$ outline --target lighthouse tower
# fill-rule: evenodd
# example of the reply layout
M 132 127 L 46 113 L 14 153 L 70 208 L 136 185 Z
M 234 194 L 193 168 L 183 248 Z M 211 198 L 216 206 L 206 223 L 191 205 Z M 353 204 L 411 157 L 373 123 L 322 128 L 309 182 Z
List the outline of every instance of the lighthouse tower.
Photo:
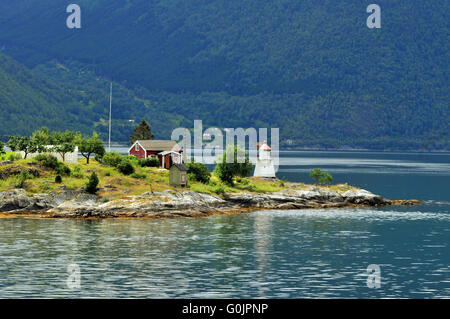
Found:
M 271 149 L 265 140 L 264 142 L 259 148 L 259 152 L 254 174 L 255 177 L 272 178 L 276 178 L 274 166 L 272 157 L 271 156 Z

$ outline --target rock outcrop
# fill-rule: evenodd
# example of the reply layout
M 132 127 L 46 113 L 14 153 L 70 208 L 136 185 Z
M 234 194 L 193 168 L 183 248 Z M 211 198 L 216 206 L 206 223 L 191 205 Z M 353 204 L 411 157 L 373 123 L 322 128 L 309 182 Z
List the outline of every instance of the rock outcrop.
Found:
M 190 191 L 179 192 L 168 190 L 163 192 L 147 193 L 137 196 L 127 196 L 120 199 L 109 201 L 95 195 L 86 194 L 81 190 L 76 191 L 66 190 L 58 194 L 43 194 L 27 195 L 24 190 L 16 190 L 4 192 L 0 192 L 0 212 L 9 215 L 30 214 L 42 217 L 65 218 L 97 218 L 120 217 L 147 217 L 151 218 L 172 217 L 188 217 L 207 216 L 213 214 L 233 213 L 261 209 L 295 209 L 358 206 L 380 206 L 396 204 L 417 204 L 421 202 L 412 200 L 404 201 L 392 201 L 364 190 L 350 190 L 343 193 L 322 190 L 314 187 L 308 190 L 287 189 L 279 192 L 265 194 L 245 193 L 227 193 L 222 197 Z

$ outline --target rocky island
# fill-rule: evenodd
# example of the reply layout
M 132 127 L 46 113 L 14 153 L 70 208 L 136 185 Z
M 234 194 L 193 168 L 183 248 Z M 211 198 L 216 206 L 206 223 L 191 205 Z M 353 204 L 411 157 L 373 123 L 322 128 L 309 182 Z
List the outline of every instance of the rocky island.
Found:
M 268 194 L 234 193 L 226 193 L 222 196 L 200 193 L 193 191 L 180 191 L 168 190 L 161 192 L 149 192 L 138 195 L 133 195 L 109 201 L 97 195 L 87 194 L 81 190 L 75 191 L 68 190 L 60 193 L 26 195 L 26 191 L 19 189 L 11 191 L 0 192 L 0 210 L 2 217 L 30 216 L 52 218 L 102 218 L 125 217 L 156 218 L 191 217 L 208 216 L 214 214 L 232 214 L 263 209 L 285 209 L 330 208 L 357 206 L 383 206 L 396 204 L 409 205 L 421 203 L 415 200 L 407 201 L 392 201 L 364 190 L 349 190 L 343 193 L 331 190 L 323 190 L 312 186 L 307 190 L 288 189 Z
M 87 165 L 80 160 L 78 164 L 60 164 L 57 168 L 48 167 L 45 161 L 28 160 L 0 161 L 0 217 L 6 218 L 19 217 L 60 218 L 153 218 L 198 217 L 216 214 L 233 214 L 265 209 L 299 209 L 332 208 L 363 206 L 409 205 L 420 204 L 417 200 L 389 200 L 365 190 L 344 184 L 332 185 L 311 185 L 281 181 L 276 179 L 268 180 L 257 178 L 236 178 L 232 186 L 223 184 L 212 174 L 210 181 L 206 184 L 191 180 L 187 188 L 170 187 L 168 171 L 153 167 L 141 167 L 131 159 L 127 159 L 134 168 L 134 174 L 123 174 L 115 167 L 94 161 Z M 99 187 L 95 194 L 86 193 L 86 184 L 88 177 L 93 173 L 99 176 Z

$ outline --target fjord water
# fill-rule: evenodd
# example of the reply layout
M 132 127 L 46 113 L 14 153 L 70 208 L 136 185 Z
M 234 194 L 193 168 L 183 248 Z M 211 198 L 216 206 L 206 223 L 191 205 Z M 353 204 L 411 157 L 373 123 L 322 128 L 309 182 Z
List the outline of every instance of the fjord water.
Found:
M 310 168 L 319 167 L 332 174 L 336 183 L 347 182 L 392 199 L 419 199 L 425 201 L 422 206 L 317 210 L 261 211 L 248 214 L 191 219 L 149 220 L 84 220 L 0 219 L 0 298 L 21 297 L 131 297 L 154 298 L 174 297 L 197 298 L 209 297 L 240 298 L 392 298 L 450 298 L 450 154 L 347 152 L 281 152 L 279 177 L 293 181 L 310 182 L 308 175 Z M 367 287 L 367 267 L 372 264 L 380 265 L 381 273 L 381 287 L 377 289 Z M 68 264 L 78 264 L 81 271 L 81 289 L 68 289 Z

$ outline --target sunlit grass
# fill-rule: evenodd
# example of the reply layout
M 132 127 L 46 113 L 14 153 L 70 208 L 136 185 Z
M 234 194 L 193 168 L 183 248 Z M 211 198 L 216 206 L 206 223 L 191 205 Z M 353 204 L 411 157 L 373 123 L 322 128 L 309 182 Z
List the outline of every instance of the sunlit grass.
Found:
M 240 192 L 257 193 L 271 193 L 287 189 L 302 190 L 310 189 L 312 185 L 276 180 L 269 180 L 252 177 L 245 178 L 237 177 L 232 185 L 223 184 L 213 172 L 209 184 L 203 184 L 195 181 L 189 180 L 187 188 L 176 188 L 169 185 L 169 171 L 156 168 L 140 167 L 136 161 L 132 161 L 135 171 L 134 175 L 124 175 L 115 168 L 101 164 L 91 157 L 89 165 L 85 159 L 79 159 L 78 164 L 65 163 L 72 171 L 71 176 L 62 176 L 62 183 L 55 183 L 56 172 L 51 169 L 40 168 L 29 164 L 35 162 L 31 159 L 24 159 L 16 160 L 11 164 L 0 166 L 0 171 L 10 166 L 17 165 L 25 169 L 31 167 L 39 169 L 40 177 L 27 179 L 23 187 L 28 193 L 36 193 L 61 192 L 65 189 L 77 190 L 84 187 L 93 172 L 97 174 L 100 180 L 99 185 L 100 191 L 99 196 L 109 199 L 122 198 L 126 196 L 139 195 L 148 192 L 160 192 L 170 189 L 180 191 L 189 189 L 196 192 L 215 195 L 221 195 L 225 193 L 236 193 Z M 5 180 L 0 180 L 0 191 L 11 190 L 15 188 L 17 183 L 17 176 L 11 176 Z M 313 186 L 325 190 L 331 190 L 341 193 L 356 188 L 345 184 L 326 186 Z

